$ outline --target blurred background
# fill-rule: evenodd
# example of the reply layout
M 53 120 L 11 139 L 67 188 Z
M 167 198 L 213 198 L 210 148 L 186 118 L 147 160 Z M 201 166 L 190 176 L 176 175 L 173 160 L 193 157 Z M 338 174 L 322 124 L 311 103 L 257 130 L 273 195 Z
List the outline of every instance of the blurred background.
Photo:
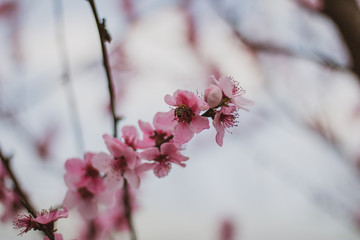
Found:
M 149 172 L 143 179 L 137 195 L 138 208 L 134 216 L 135 227 L 140 240 L 181 240 L 185 239 L 210 240 L 354 240 L 360 237 L 360 58 L 360 12 L 355 0 L 272 0 L 115 0 L 101 1 L 95 1 L 101 17 L 105 18 L 112 40 L 108 45 L 116 91 L 116 112 L 123 117 L 118 126 L 136 125 L 139 119 L 150 122 L 156 112 L 169 110 L 162 97 L 179 89 L 203 92 L 211 81 L 209 76 L 231 75 L 247 91 L 246 97 L 256 102 L 249 112 L 240 112 L 238 127 L 233 128 L 225 136 L 223 148 L 216 145 L 214 127 L 197 135 L 186 147 L 184 154 L 190 157 L 186 168 L 174 167 L 166 178 L 159 179 Z M 83 0 L 0 0 L 0 147 L 3 152 L 13 155 L 12 166 L 22 185 L 38 209 L 60 206 L 67 190 L 63 181 L 64 163 L 68 158 L 82 157 L 85 151 L 97 152 L 106 150 L 101 134 L 112 132 L 112 126 L 106 78 L 102 63 L 98 33 L 88 2 Z M 75 239 L 79 231 L 81 218 L 74 209 L 69 218 L 57 221 L 57 227 L 66 239 Z M 17 230 L 13 230 L 11 219 L 0 224 L 0 239 L 42 239 L 38 233 L 32 232 L 20 237 Z M 116 239 L 128 239 L 127 234 L 120 234 Z

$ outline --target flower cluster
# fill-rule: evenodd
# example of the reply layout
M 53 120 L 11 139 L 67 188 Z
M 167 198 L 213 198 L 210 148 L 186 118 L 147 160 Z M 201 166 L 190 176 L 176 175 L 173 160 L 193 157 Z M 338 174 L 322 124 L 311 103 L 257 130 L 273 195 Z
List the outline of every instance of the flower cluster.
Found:
M 204 96 L 200 97 L 193 93 L 185 90 L 178 90 L 172 95 L 165 95 L 165 102 L 172 107 L 168 112 L 159 112 L 154 115 L 153 124 L 139 120 L 138 124 L 142 137 L 135 126 L 123 126 L 121 138 L 115 138 L 107 134 L 102 135 L 109 153 L 102 152 L 98 153 L 86 153 L 84 160 L 76 158 L 67 160 L 65 166 L 67 172 L 64 178 L 68 189 L 63 206 L 69 208 L 77 207 L 82 216 L 88 220 L 95 219 L 98 215 L 98 203 L 110 204 L 114 199 L 114 193 L 124 186 L 125 181 L 135 188 L 139 187 L 142 174 L 151 169 L 158 178 L 166 177 L 174 164 L 185 167 L 185 163 L 189 158 L 181 154 L 184 144 L 189 142 L 195 135 L 210 127 L 209 118 L 217 131 L 216 138 L 216 143 L 222 147 L 225 130 L 237 125 L 238 109 L 249 110 L 246 108 L 254 103 L 242 96 L 246 93 L 232 78 L 222 76 L 219 80 L 213 78 L 214 82 L 205 91 Z
M 44 210 L 38 214 L 35 218 L 33 216 L 22 213 L 13 221 L 14 227 L 18 229 L 22 229 L 19 235 L 21 235 L 31 230 L 39 230 L 45 232 L 44 240 L 49 240 L 49 236 L 56 240 L 61 240 L 63 239 L 61 234 L 55 232 L 54 228 L 54 224 L 58 219 L 63 218 L 68 218 L 68 212 L 66 208 L 64 208 L 63 211 L 56 209 Z

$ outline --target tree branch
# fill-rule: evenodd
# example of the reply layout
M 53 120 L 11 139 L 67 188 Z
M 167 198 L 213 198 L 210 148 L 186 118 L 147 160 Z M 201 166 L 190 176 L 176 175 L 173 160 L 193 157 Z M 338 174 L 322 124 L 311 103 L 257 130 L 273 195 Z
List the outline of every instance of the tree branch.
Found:
M 355 0 L 323 0 L 324 5 L 323 8 L 323 13 L 332 19 L 337 26 L 342 35 L 342 36 L 351 56 L 352 60 L 352 69 L 358 77 L 358 81 L 360 82 L 360 19 L 360 12 L 358 4 Z
M 105 43 L 111 41 L 111 38 L 109 34 L 106 29 L 105 22 L 105 18 L 100 22 L 94 0 L 87 0 L 90 5 L 95 19 L 99 34 L 100 39 L 103 58 L 103 64 L 106 72 L 110 97 L 112 115 L 113 117 L 113 135 L 116 139 L 117 135 L 117 122 L 121 119 L 116 116 L 115 109 L 115 99 L 113 81 L 112 79 L 108 53 Z M 129 189 L 128 183 L 126 179 L 124 179 L 123 194 L 124 192 L 123 202 L 125 209 L 125 214 L 129 227 L 131 240 L 137 240 L 136 235 L 132 221 L 132 216 Z

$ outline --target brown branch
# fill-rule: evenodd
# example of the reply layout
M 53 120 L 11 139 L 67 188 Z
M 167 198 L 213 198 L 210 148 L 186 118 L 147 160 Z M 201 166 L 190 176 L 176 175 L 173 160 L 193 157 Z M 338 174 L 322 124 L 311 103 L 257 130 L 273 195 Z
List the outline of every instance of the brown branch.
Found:
M 110 97 L 111 108 L 113 120 L 113 135 L 116 139 L 117 135 L 117 124 L 120 118 L 116 116 L 115 109 L 115 99 L 113 82 L 111 74 L 111 70 L 109 62 L 109 58 L 107 50 L 105 43 L 111 41 L 111 38 L 109 34 L 106 29 L 105 22 L 105 18 L 100 22 L 94 0 L 87 0 L 91 7 L 97 26 L 100 39 L 103 59 L 103 64 L 106 72 Z M 126 179 L 124 179 L 123 193 L 124 195 L 123 199 L 123 203 L 125 208 L 125 214 L 129 227 L 131 240 L 137 240 L 136 235 L 132 220 L 131 204 L 130 199 L 129 188 L 128 183 Z
M 10 166 L 11 157 L 5 156 L 0 149 L 0 157 L 1 161 L 9 176 L 12 181 L 14 190 L 19 197 L 21 198 L 21 201 L 24 206 L 33 217 L 36 218 L 36 211 L 32 204 L 31 203 L 28 197 L 23 190 L 20 185 L 17 179 Z
M 7 156 L 5 156 L 1 150 L 0 148 L 0 159 L 2 164 L 6 170 L 13 184 L 13 189 L 18 196 L 20 197 L 21 201 L 22 204 L 33 218 L 36 218 L 37 216 L 35 208 L 22 188 L 17 179 L 13 171 L 12 170 L 10 165 L 11 157 Z M 54 236 L 53 232 L 49 232 L 47 228 L 44 225 L 40 224 L 40 229 L 45 235 L 49 237 L 50 240 L 54 240 Z
M 110 100 L 112 116 L 113 120 L 113 136 L 117 138 L 117 124 L 120 119 L 120 118 L 116 116 L 115 109 L 115 101 L 114 86 L 109 61 L 109 57 L 107 49 L 105 43 L 111 41 L 111 38 L 109 34 L 106 29 L 105 23 L 105 19 L 102 19 L 102 22 L 100 22 L 94 0 L 87 0 L 89 3 L 91 7 L 96 23 L 99 34 L 100 41 L 101 45 L 103 61 L 103 65 L 106 73 L 108 84 L 108 88 L 110 96 Z
M 352 59 L 352 69 L 357 76 L 360 82 L 360 12 L 358 4 L 355 0 L 323 0 L 323 13 L 332 19 L 337 26 L 339 30 L 348 49 Z

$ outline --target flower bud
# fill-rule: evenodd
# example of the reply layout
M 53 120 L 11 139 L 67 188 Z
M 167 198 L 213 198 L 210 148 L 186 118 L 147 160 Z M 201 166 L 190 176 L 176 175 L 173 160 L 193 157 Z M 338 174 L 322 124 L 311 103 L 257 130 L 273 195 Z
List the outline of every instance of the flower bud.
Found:
M 222 99 L 222 91 L 218 86 L 211 84 L 205 91 L 204 95 L 204 99 L 208 104 L 211 108 L 213 108 L 219 105 Z

